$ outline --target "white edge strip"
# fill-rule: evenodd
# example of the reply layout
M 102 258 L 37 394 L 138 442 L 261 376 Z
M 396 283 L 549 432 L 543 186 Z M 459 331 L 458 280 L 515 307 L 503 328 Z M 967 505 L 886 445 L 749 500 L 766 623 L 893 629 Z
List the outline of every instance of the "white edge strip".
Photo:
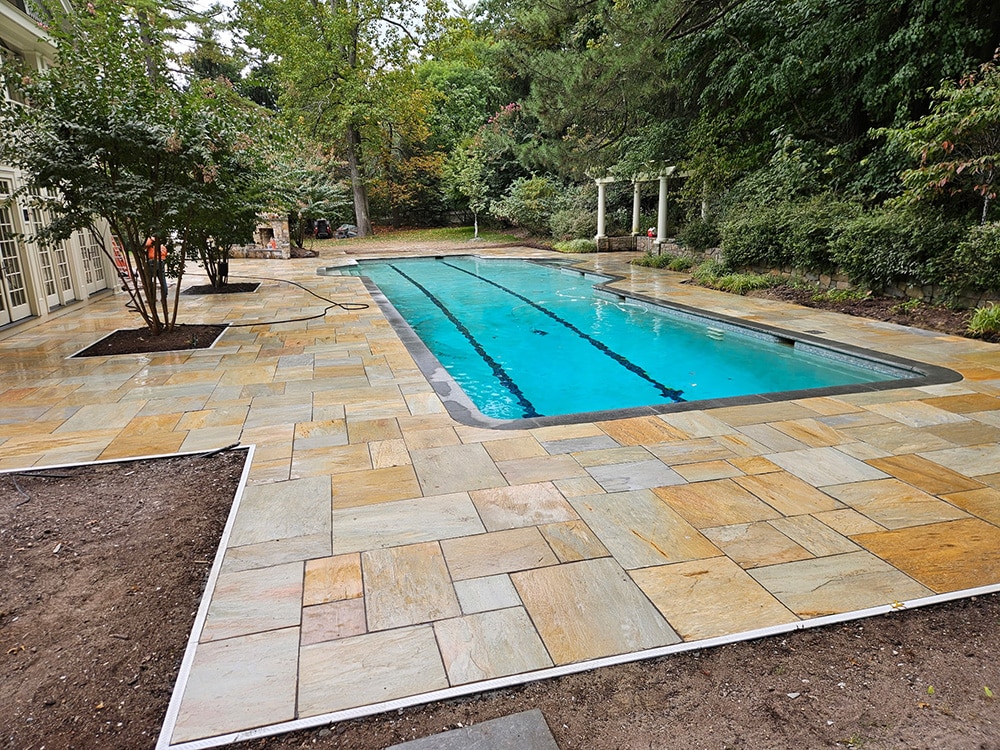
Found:
M 212 594 L 218 578 L 238 511 L 248 479 L 255 451 L 255 444 L 247 446 L 248 452 L 230 511 L 216 553 L 210 573 L 206 581 L 203 595 L 188 640 L 183 658 L 156 746 L 156 750 L 169 747 L 169 741 L 174 729 L 193 662 L 199 638 L 207 616 Z
M 1000 592 L 1000 583 L 859 610 L 814 618 L 748 631 L 570 664 L 473 683 L 370 705 L 343 710 L 174 745 L 163 744 L 163 734 L 156 750 L 200 750 L 300 730 L 459 697 L 631 662 L 720 646 L 840 623 L 977 596 Z M 186 679 L 189 662 L 186 656 L 180 676 Z M 168 711 L 168 721 L 177 718 Z M 173 697 L 178 695 L 181 677 Z

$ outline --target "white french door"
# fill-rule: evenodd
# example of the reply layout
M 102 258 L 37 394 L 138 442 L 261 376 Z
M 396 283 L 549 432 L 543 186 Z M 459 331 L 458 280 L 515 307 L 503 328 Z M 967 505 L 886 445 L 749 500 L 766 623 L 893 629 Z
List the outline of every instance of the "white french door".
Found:
M 0 206 L 0 325 L 31 316 L 24 265 L 12 218 L 11 209 L 7 206 Z M 9 194 L 10 184 L 0 180 L 0 194 Z

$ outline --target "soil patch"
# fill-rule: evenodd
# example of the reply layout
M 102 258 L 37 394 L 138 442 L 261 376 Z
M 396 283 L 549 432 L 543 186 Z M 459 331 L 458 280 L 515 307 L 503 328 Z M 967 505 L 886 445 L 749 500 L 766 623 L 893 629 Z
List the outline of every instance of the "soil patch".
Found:
M 238 282 L 234 283 L 228 283 L 221 287 L 216 287 L 210 284 L 193 286 L 187 288 L 183 290 L 182 294 L 191 295 L 204 295 L 249 293 L 254 292 L 259 288 L 260 283 L 256 282 Z
M 209 456 L 192 456 L 54 469 L 0 477 L 0 700 L 0 747 L 21 750 L 48 748 L 151 748 L 155 744 L 192 624 L 247 454 L 240 449 Z
M 209 348 L 227 328 L 223 325 L 177 325 L 171 330 L 152 336 L 148 328 L 121 330 L 115 331 L 89 347 L 74 355 L 76 357 L 86 357 L 174 351 Z

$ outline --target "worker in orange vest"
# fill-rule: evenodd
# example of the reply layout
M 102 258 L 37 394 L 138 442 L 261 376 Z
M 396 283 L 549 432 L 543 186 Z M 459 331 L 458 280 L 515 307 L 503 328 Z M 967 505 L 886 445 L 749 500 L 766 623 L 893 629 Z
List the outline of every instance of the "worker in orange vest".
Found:
M 164 245 L 155 243 L 153 238 L 147 238 L 145 245 L 147 256 L 147 262 L 150 275 L 158 279 L 165 290 L 167 284 L 165 272 L 167 255 L 167 249 Z

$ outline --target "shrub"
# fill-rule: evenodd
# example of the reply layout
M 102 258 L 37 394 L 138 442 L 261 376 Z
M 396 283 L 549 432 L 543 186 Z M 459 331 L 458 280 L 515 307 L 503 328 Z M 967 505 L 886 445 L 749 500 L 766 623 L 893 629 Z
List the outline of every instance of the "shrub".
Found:
M 722 250 L 725 263 L 733 268 L 742 268 L 758 266 L 781 267 L 790 264 L 792 258 L 785 245 L 784 238 L 788 231 L 783 203 L 776 206 L 743 206 L 737 211 L 738 216 L 723 223 L 720 228 Z
M 973 226 L 963 240 L 959 242 L 955 255 L 953 273 L 948 280 L 948 286 L 954 291 L 961 291 L 964 286 L 977 290 L 1000 290 L 1000 221 L 985 224 Z
M 968 325 L 968 332 L 975 336 L 981 336 L 1000 333 L 1000 305 L 993 303 L 988 304 L 975 309 Z
M 633 265 L 656 268 L 666 268 L 678 259 L 668 254 L 658 255 L 653 255 L 647 252 L 646 254 L 631 261 Z
M 584 208 L 577 206 L 570 206 L 554 211 L 551 216 L 549 221 L 552 238 L 559 240 L 571 240 L 575 238 L 591 237 L 595 236 L 597 231 L 596 214 L 593 208 Z
M 768 275 L 737 273 L 718 277 L 712 285 L 717 289 L 735 294 L 742 295 L 754 290 L 767 288 L 783 283 L 779 277 Z
M 725 264 L 714 260 L 708 260 L 696 267 L 692 273 L 693 279 L 699 284 L 705 286 L 713 286 L 718 278 L 725 272 L 726 268 Z
M 718 226 L 713 222 L 704 220 L 699 217 L 683 226 L 679 232 L 677 239 L 679 244 L 692 250 L 702 252 L 719 245 L 721 238 Z
M 586 239 L 575 239 L 571 240 L 556 242 L 553 246 L 556 251 L 566 253 L 585 253 L 596 252 L 597 248 L 595 240 Z
M 560 208 L 561 187 L 551 178 L 535 176 L 531 178 L 521 178 L 514 181 L 503 198 L 492 203 L 490 210 L 495 217 L 540 236 L 548 235 L 550 231 L 550 220 L 554 212 Z
M 966 233 L 965 222 L 948 219 L 939 211 L 922 206 L 920 212 L 903 208 L 883 209 L 859 215 L 847 222 L 832 243 L 832 258 L 854 281 L 878 290 L 898 281 L 906 281 L 924 284 L 942 282 L 953 276 L 951 268 L 956 246 Z
M 666 265 L 669 270 L 680 272 L 686 271 L 694 265 L 694 261 L 692 259 L 685 257 L 675 257 Z

